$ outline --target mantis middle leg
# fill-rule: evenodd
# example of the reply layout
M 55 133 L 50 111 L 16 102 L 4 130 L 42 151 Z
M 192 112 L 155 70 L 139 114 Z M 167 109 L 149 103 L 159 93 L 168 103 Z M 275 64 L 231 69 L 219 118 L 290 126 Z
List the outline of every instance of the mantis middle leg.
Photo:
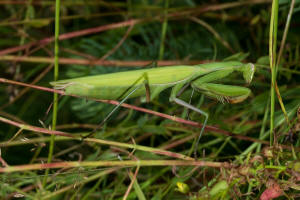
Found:
M 196 107 L 176 97 L 172 99 L 174 100 L 173 101 L 179 105 L 180 105 L 196 112 L 204 116 L 205 118 L 205 119 L 203 123 L 199 134 L 196 140 L 196 142 L 194 148 L 194 156 L 196 160 L 197 158 L 197 152 L 199 143 L 206 126 L 207 122 L 209 116 L 208 113 L 204 112 L 203 110 L 199 109 Z

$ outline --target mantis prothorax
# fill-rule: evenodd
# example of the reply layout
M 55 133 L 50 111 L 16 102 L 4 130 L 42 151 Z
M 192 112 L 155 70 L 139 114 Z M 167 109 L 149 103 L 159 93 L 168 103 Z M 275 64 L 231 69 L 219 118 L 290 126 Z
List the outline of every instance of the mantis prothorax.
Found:
M 64 90 L 66 94 L 75 95 L 85 97 L 112 100 L 123 99 L 104 120 L 103 123 L 107 120 L 116 109 L 127 99 L 137 97 L 146 97 L 147 101 L 150 101 L 157 97 L 163 90 L 172 87 L 171 94 L 169 100 L 205 116 L 205 120 L 198 136 L 194 148 L 194 153 L 196 158 L 199 142 L 208 120 L 208 114 L 194 106 L 178 98 L 185 89 L 190 85 L 194 90 L 223 102 L 237 103 L 246 99 L 250 95 L 251 90 L 245 87 L 219 84 L 213 82 L 221 79 L 236 71 L 241 72 L 246 82 L 250 84 L 256 67 L 251 63 L 244 64 L 240 62 L 232 61 L 230 62 L 221 62 L 204 64 L 192 66 L 174 66 L 146 69 L 137 70 L 84 77 L 51 82 L 55 89 L 59 89 Z

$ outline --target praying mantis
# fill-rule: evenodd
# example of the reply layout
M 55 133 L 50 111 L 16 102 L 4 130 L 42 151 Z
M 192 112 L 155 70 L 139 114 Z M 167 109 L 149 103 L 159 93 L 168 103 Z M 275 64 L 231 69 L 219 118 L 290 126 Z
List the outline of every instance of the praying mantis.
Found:
M 186 88 L 190 86 L 194 90 L 222 102 L 238 103 L 244 100 L 251 94 L 251 90 L 246 87 L 213 83 L 222 79 L 235 71 L 242 73 L 245 80 L 248 85 L 252 80 L 255 69 L 254 64 L 250 63 L 245 64 L 237 61 L 229 61 L 227 62 L 219 62 L 203 64 L 192 66 L 183 65 L 181 66 L 173 66 L 136 70 L 83 77 L 56 81 L 50 83 L 55 89 L 64 90 L 67 95 L 75 95 L 83 97 L 104 99 L 111 100 L 123 99 L 119 103 L 100 124 L 105 123 L 116 109 L 129 98 L 140 97 L 145 97 L 148 102 L 154 99 L 164 90 L 168 88 L 172 88 L 169 99 L 170 101 L 194 111 L 204 116 L 205 118 L 199 134 L 195 140 L 194 153 L 196 158 L 198 146 L 208 120 L 209 114 L 179 98 Z

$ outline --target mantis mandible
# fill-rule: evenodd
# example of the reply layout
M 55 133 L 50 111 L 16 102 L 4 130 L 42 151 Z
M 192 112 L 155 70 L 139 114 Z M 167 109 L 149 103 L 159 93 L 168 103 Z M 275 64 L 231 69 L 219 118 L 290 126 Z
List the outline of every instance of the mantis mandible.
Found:
M 56 89 L 64 90 L 66 94 L 75 95 L 83 97 L 104 99 L 113 100 L 123 99 L 110 113 L 102 122 L 101 124 L 105 123 L 115 110 L 125 101 L 130 98 L 139 97 L 146 97 L 147 101 L 150 101 L 157 97 L 163 90 L 172 87 L 172 89 L 169 100 L 198 113 L 204 116 L 205 118 L 199 134 L 195 141 L 194 152 L 195 157 L 197 157 L 198 144 L 206 126 L 208 118 L 208 114 L 194 106 L 178 98 L 189 85 L 194 90 L 223 102 L 237 103 L 246 99 L 250 95 L 251 90 L 245 87 L 219 84 L 213 82 L 221 79 L 236 71 L 241 72 L 246 82 L 250 84 L 256 67 L 251 63 L 246 64 L 235 61 L 229 62 L 222 62 L 210 63 L 192 66 L 173 66 L 138 70 L 83 77 L 57 81 L 49 83 Z

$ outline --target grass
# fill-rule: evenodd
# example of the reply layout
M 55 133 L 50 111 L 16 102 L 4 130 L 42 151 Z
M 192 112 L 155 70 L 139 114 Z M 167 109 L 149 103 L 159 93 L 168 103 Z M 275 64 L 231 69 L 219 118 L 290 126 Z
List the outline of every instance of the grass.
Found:
M 0 182 L 0 199 L 131 199 L 295 199 L 299 196 L 299 151 L 300 113 L 299 58 L 300 54 L 299 19 L 299 1 L 272 1 L 268 0 L 201 3 L 197 1 L 179 1 L 175 0 L 159 1 L 142 0 L 130 1 L 6 1 L 1 4 L 0 41 L 1 96 L 0 101 Z M 88 100 L 72 96 L 65 96 L 50 88 L 49 82 L 54 80 L 158 66 L 186 64 L 192 65 L 220 60 L 231 59 L 255 63 L 256 71 L 253 81 L 249 86 L 253 94 L 244 102 L 237 104 L 224 104 L 195 93 L 191 103 L 203 109 L 210 114 L 208 125 L 200 143 L 198 161 L 192 158 L 193 140 L 198 134 L 204 118 L 192 112 L 188 115 L 186 110 L 168 102 L 170 91 L 165 91 L 150 104 L 142 102 L 139 98 L 128 100 L 92 138 L 81 139 L 81 135 L 88 135 L 107 115 L 118 101 Z M 239 76 L 233 75 L 222 81 L 229 84 L 243 85 Z M 192 91 L 188 89 L 181 98 L 188 100 Z

